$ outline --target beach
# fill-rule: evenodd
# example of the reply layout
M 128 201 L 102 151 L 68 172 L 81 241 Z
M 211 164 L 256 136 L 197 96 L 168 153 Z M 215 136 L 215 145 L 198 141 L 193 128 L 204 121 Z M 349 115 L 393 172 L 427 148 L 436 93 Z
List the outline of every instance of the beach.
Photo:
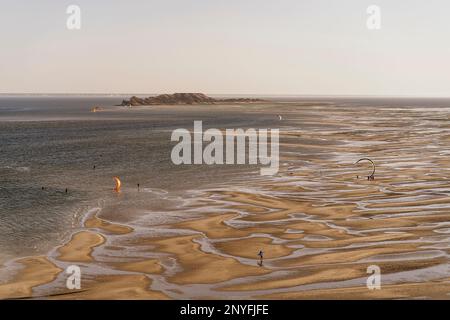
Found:
M 20 257 L 10 253 L 0 269 L 0 299 L 367 299 L 450 299 L 450 253 L 450 101 L 406 100 L 297 99 L 289 98 L 254 104 L 201 106 L 151 106 L 125 110 L 109 105 L 83 121 L 88 127 L 100 120 L 114 122 L 122 140 L 106 139 L 101 145 L 116 145 L 116 149 L 95 150 L 79 168 L 74 163 L 73 176 L 42 180 L 59 190 L 68 186 L 74 198 L 58 202 L 58 211 L 76 207 L 70 216 L 49 219 L 49 224 L 71 224 L 35 253 L 29 250 Z M 224 167 L 164 166 L 170 159 L 170 140 L 165 140 L 174 128 L 183 127 L 202 119 L 211 127 L 280 128 L 280 170 L 274 176 L 260 176 L 258 166 Z M 82 273 L 80 289 L 71 290 L 66 287 L 66 267 L 78 265 Z M 381 290 L 370 290 L 366 287 L 367 269 L 371 265 L 379 266 L 381 273 Z M 166 126 L 152 125 L 152 140 L 146 141 L 146 116 L 157 124 L 175 118 L 182 113 L 184 121 L 173 120 Z M 122 178 L 124 186 L 119 196 L 113 193 L 113 178 L 116 174 Z M 367 179 L 373 169 L 368 161 L 355 164 L 360 158 L 370 158 L 377 165 L 374 180 Z M 136 149 L 134 161 L 124 155 L 127 147 L 120 142 L 133 144 Z M 72 145 L 86 142 L 80 137 L 67 139 Z M 127 118 L 133 125 L 131 129 L 115 119 Z M 66 169 L 55 164 L 58 175 L 64 176 Z M 79 174 L 88 169 L 91 183 Z M 8 118 L 3 125 L 24 120 Z M 145 143 L 151 144 L 156 152 L 150 152 Z M 262 260 L 257 256 L 260 249 L 265 253 Z M 142 140 L 133 134 L 142 131 Z M 61 199 L 56 191 L 49 196 Z M 68 118 L 57 121 L 74 121 L 69 114 Z M 144 167 L 147 158 L 153 164 Z M 95 146 L 90 136 L 85 139 Z M 138 192 L 137 182 L 143 187 Z M 18 247 L 15 252 L 26 252 Z

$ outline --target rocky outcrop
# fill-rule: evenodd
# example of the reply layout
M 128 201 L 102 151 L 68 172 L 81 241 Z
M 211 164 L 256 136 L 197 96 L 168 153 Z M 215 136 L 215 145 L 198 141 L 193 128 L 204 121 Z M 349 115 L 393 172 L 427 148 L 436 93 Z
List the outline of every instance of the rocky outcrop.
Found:
M 173 94 L 163 94 L 153 97 L 141 98 L 134 96 L 127 100 L 122 100 L 121 106 L 131 106 L 154 105 L 173 105 L 184 104 L 188 105 L 199 104 L 232 103 L 249 103 L 262 102 L 265 100 L 247 98 L 225 99 L 215 99 L 208 96 L 202 93 L 175 93 Z

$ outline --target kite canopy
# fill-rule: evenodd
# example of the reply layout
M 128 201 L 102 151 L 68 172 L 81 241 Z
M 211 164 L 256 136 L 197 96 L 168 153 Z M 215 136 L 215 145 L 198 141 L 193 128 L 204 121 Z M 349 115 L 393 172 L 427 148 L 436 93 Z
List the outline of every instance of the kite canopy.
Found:
M 115 186 L 114 191 L 119 192 L 120 192 L 121 185 L 121 181 L 120 181 L 119 177 L 113 177 L 113 178 L 115 181 Z
M 372 173 L 368 176 L 368 178 L 373 180 L 376 169 L 375 164 L 371 159 L 367 158 L 362 158 L 358 160 L 355 164 L 357 164 L 362 161 L 367 161 L 371 162 L 373 169 Z

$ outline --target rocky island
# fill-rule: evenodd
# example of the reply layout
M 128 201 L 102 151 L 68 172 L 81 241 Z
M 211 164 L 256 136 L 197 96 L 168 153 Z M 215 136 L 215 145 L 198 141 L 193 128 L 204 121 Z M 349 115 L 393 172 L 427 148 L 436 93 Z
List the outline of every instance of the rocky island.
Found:
M 228 103 L 251 103 L 264 102 L 265 100 L 258 99 L 252 98 L 240 98 L 220 99 L 216 99 L 208 96 L 202 93 L 175 93 L 173 94 L 163 94 L 152 97 L 145 98 L 141 98 L 134 96 L 127 100 L 123 100 L 120 106 L 133 106 L 156 105 L 177 105 L 184 104 L 188 105 L 199 104 L 205 104 Z

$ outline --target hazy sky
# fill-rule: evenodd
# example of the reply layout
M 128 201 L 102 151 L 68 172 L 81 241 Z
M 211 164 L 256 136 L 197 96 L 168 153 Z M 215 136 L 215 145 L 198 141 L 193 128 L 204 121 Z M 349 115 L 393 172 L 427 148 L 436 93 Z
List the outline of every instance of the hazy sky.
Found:
M 132 0 L 128 1 L 96 0 L 60 1 L 0 0 L 0 92 L 5 93 L 128 93 L 203 92 L 211 94 L 238 93 L 243 94 L 390 95 L 450 96 L 450 2 L 446 0 L 339 0 Z M 66 9 L 71 3 L 81 7 L 81 30 L 69 31 L 66 26 Z M 368 30 L 366 8 L 374 3 L 381 8 L 381 30 Z

